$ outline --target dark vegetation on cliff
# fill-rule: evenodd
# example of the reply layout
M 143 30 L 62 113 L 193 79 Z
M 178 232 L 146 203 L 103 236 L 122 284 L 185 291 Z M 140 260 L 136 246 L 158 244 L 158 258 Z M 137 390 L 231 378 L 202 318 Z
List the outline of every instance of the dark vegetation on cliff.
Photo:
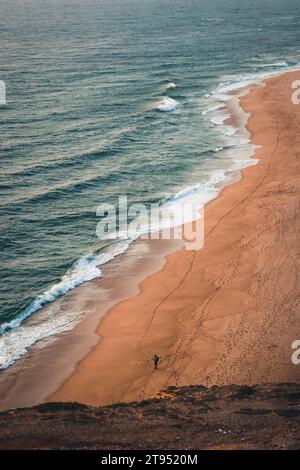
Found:
M 138 403 L 120 404 L 99 408 L 95 408 L 75 403 L 48 403 L 27 409 L 11 410 L 0 414 L 0 449 L 105 449 L 109 450 L 126 449 L 172 450 L 191 449 L 300 449 L 300 384 L 281 384 L 251 387 L 245 386 L 230 386 L 207 388 L 200 386 L 193 386 L 178 388 L 172 387 L 158 394 L 155 398 Z

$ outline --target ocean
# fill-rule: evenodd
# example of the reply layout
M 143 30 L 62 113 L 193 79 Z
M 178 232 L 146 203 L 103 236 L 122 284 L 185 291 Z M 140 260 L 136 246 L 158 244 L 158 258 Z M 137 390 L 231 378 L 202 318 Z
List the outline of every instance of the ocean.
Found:
M 230 181 L 233 172 L 253 163 L 247 134 L 224 122 L 230 115 L 224 106 L 231 93 L 270 75 L 296 68 L 300 62 L 300 5 L 298 0 L 227 0 L 42 0 L 2 0 L 0 6 L 0 79 L 6 83 L 7 104 L 0 106 L 1 270 L 0 301 L 0 368 L 6 369 L 39 340 L 72 328 L 82 315 L 73 312 L 37 317 L 43 308 L 82 284 L 103 276 L 102 266 L 118 256 L 122 256 L 134 240 L 104 241 L 96 238 L 96 208 L 101 204 L 117 205 L 119 196 L 127 195 L 129 203 L 151 204 L 166 201 L 184 201 L 194 194 L 205 202 L 217 196 L 221 186 Z M 36 315 L 36 321 L 28 323 Z

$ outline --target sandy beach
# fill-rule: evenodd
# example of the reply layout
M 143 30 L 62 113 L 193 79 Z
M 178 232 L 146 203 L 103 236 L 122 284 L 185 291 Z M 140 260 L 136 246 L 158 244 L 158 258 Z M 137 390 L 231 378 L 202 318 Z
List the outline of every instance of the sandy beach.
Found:
M 299 199 L 299 147 L 300 107 L 292 103 L 292 82 L 299 78 L 299 72 L 291 72 L 266 80 L 265 86 L 255 87 L 241 99 L 242 109 L 251 114 L 247 126 L 252 136 L 252 143 L 258 146 L 254 156 L 260 163 L 242 171 L 242 178 L 224 189 L 219 197 L 207 205 L 205 212 L 205 247 L 198 251 L 182 250 L 168 256 L 164 268 L 142 281 L 138 294 L 115 305 L 103 318 L 97 329 L 100 340 L 86 357 L 79 362 L 74 373 L 67 379 L 59 390 L 47 399 L 53 401 L 75 401 L 95 405 L 102 405 L 124 401 L 139 400 L 154 396 L 157 392 L 171 385 L 179 386 L 194 384 L 212 385 L 299 382 L 299 366 L 291 364 L 292 342 L 300 336 L 299 291 L 299 238 L 297 230 Z M 156 372 L 153 368 L 151 358 L 156 352 L 162 359 Z

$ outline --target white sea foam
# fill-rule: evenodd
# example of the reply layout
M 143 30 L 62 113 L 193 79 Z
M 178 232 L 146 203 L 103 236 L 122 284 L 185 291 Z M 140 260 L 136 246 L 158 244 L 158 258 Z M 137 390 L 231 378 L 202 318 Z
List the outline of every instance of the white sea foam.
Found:
M 166 90 L 170 89 L 174 89 L 176 88 L 176 84 L 173 82 L 171 82 L 167 84 L 166 83 L 165 88 Z
M 201 112 L 203 113 L 200 113 L 204 116 L 209 113 L 214 112 L 212 111 L 216 111 L 224 107 L 224 104 L 222 103 L 218 103 L 211 106 L 207 109 Z M 208 98 L 209 98 L 210 95 L 205 96 Z
M 214 115 L 210 118 L 210 122 L 215 125 L 219 125 L 224 123 L 224 121 L 225 121 L 231 117 L 229 113 L 228 112 L 226 113 L 219 113 Z
M 267 64 L 262 64 L 262 67 L 277 69 L 272 71 L 266 71 L 250 74 L 242 74 L 239 76 L 224 76 L 215 90 L 206 95 L 208 104 L 208 108 L 201 112 L 203 116 L 210 114 L 210 122 L 214 125 L 219 126 L 220 132 L 232 140 L 227 142 L 230 146 L 239 145 L 248 142 L 248 139 L 243 136 L 239 129 L 234 127 L 231 125 L 223 125 L 226 119 L 230 118 L 228 107 L 227 108 L 228 101 L 232 99 L 234 94 L 252 86 L 261 84 L 262 80 L 278 75 L 278 67 L 279 68 L 292 71 L 295 70 L 299 70 L 299 64 L 297 65 L 289 66 L 285 60 Z
M 171 98 L 167 97 L 165 98 L 162 99 L 162 100 L 155 104 L 154 108 L 162 112 L 170 112 L 176 110 L 176 109 L 179 105 L 179 103 L 175 100 Z
M 0 369 L 4 369 L 10 366 L 18 359 L 25 355 L 30 347 L 39 341 L 66 331 L 71 331 L 78 322 L 82 318 L 83 312 L 76 312 L 70 311 L 63 314 L 60 311 L 57 315 L 49 316 L 44 320 L 29 325 L 25 323 L 17 328 L 14 329 L 7 332 L 0 337 Z
M 190 186 L 180 191 L 173 197 L 172 201 L 178 201 L 191 203 L 196 199 L 196 203 L 205 204 L 215 197 L 219 191 L 219 185 L 226 181 L 226 174 L 224 170 L 215 169 L 208 177 L 207 181 Z
M 289 67 L 289 64 L 285 61 L 278 61 L 280 62 L 270 63 L 256 64 L 256 67 L 266 68 L 271 67 L 269 68 L 276 67 L 283 67 L 281 68 Z
M 291 71 L 295 71 L 299 70 L 300 64 L 293 65 L 289 65 L 286 61 L 282 61 L 269 64 L 261 64 L 262 68 L 270 68 L 274 67 L 275 70 L 271 71 L 271 70 L 250 74 L 242 74 L 237 77 L 233 75 L 224 77 L 222 81 L 219 85 L 210 95 L 223 102 L 228 100 L 232 98 L 233 93 L 243 89 L 252 85 L 257 85 L 263 80 L 270 78 L 279 74 L 278 68 L 283 68 L 282 72 Z M 256 64 L 257 67 L 261 66 Z
M 232 127 L 234 126 L 226 125 L 228 126 L 223 126 L 223 130 L 225 135 L 230 137 L 236 134 L 237 132 L 237 128 Z
M 101 271 L 96 265 L 91 256 L 86 256 L 77 261 L 74 265 L 61 279 L 61 280 L 46 291 L 38 296 L 32 303 L 32 304 L 13 320 L 9 322 L 3 323 L 0 326 L 0 335 L 11 329 L 18 327 L 26 319 L 45 305 L 57 299 L 57 298 L 81 284 L 101 276 Z

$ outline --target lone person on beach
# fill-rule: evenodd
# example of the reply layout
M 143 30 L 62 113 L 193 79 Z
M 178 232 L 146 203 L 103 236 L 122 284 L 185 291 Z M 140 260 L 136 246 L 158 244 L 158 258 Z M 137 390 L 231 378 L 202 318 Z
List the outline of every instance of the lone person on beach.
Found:
M 157 369 L 158 364 L 160 360 L 161 359 L 157 356 L 156 352 L 153 357 L 154 369 Z

